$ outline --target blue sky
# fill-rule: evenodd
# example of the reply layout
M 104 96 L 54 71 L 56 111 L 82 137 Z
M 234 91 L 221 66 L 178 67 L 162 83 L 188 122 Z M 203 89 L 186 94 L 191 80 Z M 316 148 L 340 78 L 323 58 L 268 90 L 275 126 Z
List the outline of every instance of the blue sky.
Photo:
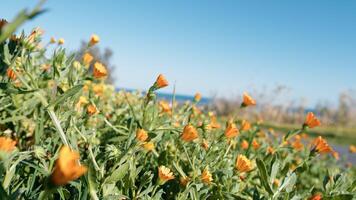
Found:
M 71 49 L 77 48 L 81 40 L 88 38 L 94 32 L 101 37 L 100 47 L 110 47 L 114 52 L 113 62 L 117 67 L 116 74 L 116 86 L 143 89 L 147 88 L 159 73 L 165 74 L 172 84 L 176 84 L 177 93 L 186 94 L 193 94 L 198 91 L 207 96 L 214 94 L 225 96 L 233 96 L 245 91 L 259 91 L 279 85 L 284 85 L 290 88 L 289 96 L 293 99 L 305 98 L 309 107 L 321 100 L 336 103 L 340 92 L 350 89 L 356 89 L 356 1 L 287 1 L 283 0 L 265 1 L 212 1 L 207 0 L 195 1 L 184 0 L 178 1 L 111 1 L 107 0 L 95 1 L 72 1 L 66 0 L 58 1 L 50 0 L 44 6 L 50 10 L 21 28 L 28 30 L 37 25 L 46 30 L 45 37 L 63 37 L 66 41 L 65 46 Z M 0 9 L 0 16 L 11 20 L 21 8 L 32 7 L 37 1 L 3 0 Z M 171 92 L 173 87 L 168 87 L 164 92 Z

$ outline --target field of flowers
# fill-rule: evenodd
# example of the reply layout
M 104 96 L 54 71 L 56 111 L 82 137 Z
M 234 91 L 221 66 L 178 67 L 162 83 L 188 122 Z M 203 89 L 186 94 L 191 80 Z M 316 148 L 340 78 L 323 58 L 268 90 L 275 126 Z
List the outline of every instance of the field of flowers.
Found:
M 88 53 L 78 60 L 76 54 L 65 52 L 65 40 L 53 38 L 49 41 L 42 41 L 43 30 L 36 28 L 30 33 L 13 34 L 19 25 L 39 14 L 40 10 L 36 8 L 32 12 L 21 12 L 13 22 L 0 21 L 0 199 L 73 199 L 77 200 L 94 199 L 201 199 L 314 199 L 334 199 L 347 200 L 356 198 L 356 169 L 352 166 L 338 163 L 339 156 L 322 136 L 311 138 L 303 132 L 322 124 L 313 113 L 308 113 L 298 129 L 283 133 L 261 128 L 258 123 L 241 120 L 236 116 L 223 121 L 211 111 L 200 109 L 198 102 L 201 98 L 198 93 L 191 102 L 177 104 L 173 97 L 172 102 L 159 101 L 156 97 L 156 91 L 170 84 L 163 75 L 152 77 L 152 85 L 144 95 L 138 92 L 116 91 L 113 85 L 106 84 L 105 79 L 109 72 L 104 65 L 97 61 Z M 248 109 L 259 101 L 255 99 L 244 93 L 240 109 Z M 88 41 L 88 50 L 101 40 L 94 33 Z M 356 152 L 355 146 L 351 146 L 350 151 Z

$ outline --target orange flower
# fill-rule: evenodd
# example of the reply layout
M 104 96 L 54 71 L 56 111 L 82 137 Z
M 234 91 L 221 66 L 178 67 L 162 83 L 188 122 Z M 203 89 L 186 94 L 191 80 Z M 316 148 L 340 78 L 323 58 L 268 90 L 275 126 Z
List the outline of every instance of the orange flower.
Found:
M 221 127 L 221 126 L 217 121 L 217 120 L 215 116 L 211 114 L 210 117 L 210 124 L 207 125 L 207 129 L 217 129 Z
M 238 171 L 242 173 L 244 172 L 248 172 L 248 171 L 252 170 L 252 163 L 246 156 L 239 154 L 241 155 L 238 155 L 236 162 L 236 166 L 235 166 Z
M 98 62 L 95 62 L 93 71 L 93 75 L 94 77 L 99 79 L 107 76 L 107 72 L 108 74 L 106 67 L 102 64 Z
M 99 36 L 98 36 L 95 34 L 93 34 L 90 39 L 89 44 L 89 46 L 92 46 L 98 43 L 100 40 Z
M 14 150 L 16 147 L 16 141 L 13 140 L 7 137 L 2 137 L 4 136 L 0 137 L 0 151 L 10 152 Z
M 170 180 L 175 178 L 173 174 L 170 169 L 162 165 L 162 167 L 161 165 L 158 169 L 158 173 L 159 177 L 161 183 L 163 183 Z
M 168 86 L 169 83 L 168 82 L 165 77 L 161 74 L 157 77 L 155 84 L 155 85 L 158 89 L 161 88 Z
M 197 102 L 199 102 L 201 99 L 201 94 L 200 93 L 196 93 L 194 97 L 194 101 Z
M 280 181 L 278 179 L 274 179 L 273 184 L 274 185 L 277 187 L 280 185 Z
M 241 107 L 244 107 L 256 105 L 256 101 L 245 92 L 243 94 L 243 103 L 242 101 Z
M 89 53 L 85 53 L 82 58 L 83 62 L 84 65 L 88 67 L 92 61 L 93 60 L 93 56 Z
M 207 168 L 205 170 L 204 168 L 202 175 L 201 174 L 201 179 L 204 183 L 209 184 L 213 181 L 212 175 Z
M 273 147 L 269 146 L 267 149 L 268 154 L 274 154 L 275 150 L 274 151 Z
M 260 148 L 260 144 L 254 139 L 252 143 L 253 148 L 256 150 Z
M 310 200 L 322 200 L 322 195 L 320 194 L 316 194 L 314 195 L 307 199 Z
M 51 65 L 47 63 L 48 64 L 45 63 L 43 64 L 41 64 L 41 69 L 44 71 L 49 71 L 51 67 Z
M 161 107 L 162 111 L 163 112 L 167 113 L 171 113 L 171 108 L 168 102 L 162 100 L 162 101 L 159 102 L 159 106 Z
M 146 141 L 148 139 L 148 135 L 146 131 L 143 129 L 138 129 L 136 132 L 136 139 L 142 142 Z
M 59 156 L 57 160 L 53 171 L 51 177 L 51 182 L 55 185 L 64 185 L 71 181 L 75 180 L 81 176 L 87 171 L 86 167 L 79 164 L 79 153 L 71 150 L 68 146 L 63 146 L 59 152 Z
M 183 130 L 183 133 L 181 135 L 181 139 L 187 142 L 193 141 L 194 139 L 198 138 L 198 131 L 191 125 L 186 125 Z
M 356 146 L 354 145 L 350 145 L 349 148 L 349 152 L 352 153 L 356 153 Z
M 307 127 L 306 126 L 310 128 L 313 128 L 321 125 L 321 123 L 318 118 L 315 117 L 314 113 L 310 112 L 309 112 L 306 117 L 305 122 L 304 121 L 303 127 Z
M 192 105 L 193 114 L 198 115 L 202 113 L 202 112 L 196 105 Z M 201 124 L 200 125 L 203 123 L 201 122 L 200 121 Z
M 92 104 L 90 104 L 87 108 L 87 112 L 89 115 L 93 115 L 97 113 L 98 111 L 96 107 Z
M 246 131 L 250 129 L 251 127 L 251 125 L 248 121 L 244 120 L 243 120 L 241 124 L 241 130 Z
M 182 187 L 186 187 L 186 186 L 190 180 L 190 178 L 186 176 L 187 177 L 181 177 L 180 180 L 180 185 L 184 186 Z
M 236 126 L 231 119 L 227 124 L 225 131 L 225 135 L 227 138 L 231 138 L 236 137 L 239 133 L 239 131 Z
M 340 156 L 338 152 L 334 151 L 332 151 L 332 156 L 337 160 L 341 159 L 340 158 Z
M 241 143 L 241 148 L 245 150 L 248 149 L 249 145 L 249 143 L 245 140 L 244 139 Z
M 201 145 L 206 151 L 209 147 L 209 146 L 208 142 L 204 139 Z
M 143 144 L 143 148 L 147 151 L 153 151 L 155 147 L 154 143 L 152 142 L 147 142 Z
M 304 146 L 302 142 L 298 139 L 296 139 L 292 144 L 292 146 L 295 150 L 300 151 L 302 150 Z
M 322 138 L 320 135 L 318 138 L 314 140 L 313 144 L 314 145 L 313 150 L 314 151 L 315 151 L 319 153 L 328 153 L 333 151 L 331 147 L 328 145 L 327 141 Z
M 8 78 L 10 78 L 12 80 L 16 80 L 16 75 L 14 71 L 10 68 L 7 69 L 7 74 Z
M 103 94 L 104 90 L 104 84 L 93 84 L 92 88 L 94 93 L 96 94 L 94 95 L 101 96 Z

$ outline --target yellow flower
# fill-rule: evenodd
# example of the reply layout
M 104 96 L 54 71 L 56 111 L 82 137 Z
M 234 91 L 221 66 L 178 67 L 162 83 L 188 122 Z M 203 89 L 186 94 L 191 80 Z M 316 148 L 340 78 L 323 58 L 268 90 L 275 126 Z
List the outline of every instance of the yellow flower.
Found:
M 236 137 L 239 133 L 239 131 L 236 126 L 231 119 L 228 123 L 227 121 L 227 125 L 225 131 L 225 135 L 227 138 L 231 138 Z
M 62 38 L 61 37 L 58 41 L 59 46 L 60 45 L 63 45 L 65 42 L 66 41 Z
M 356 146 L 354 145 L 350 145 L 349 148 L 349 152 L 352 153 L 356 153 Z
M 143 129 L 138 129 L 136 132 L 136 139 L 142 142 L 146 141 L 148 139 L 148 135 L 146 131 Z
M 94 77 L 99 79 L 107 76 L 107 72 L 108 74 L 106 67 L 102 64 L 98 62 L 95 62 L 93 71 L 93 75 Z
M 175 178 L 173 174 L 170 169 L 162 165 L 162 167 L 161 165 L 158 169 L 159 180 L 160 178 L 161 183 L 163 183 L 167 181 L 171 180 Z
M 84 66 L 86 66 L 88 68 L 93 59 L 93 56 L 89 53 L 85 53 L 82 58 Z
M 328 144 L 326 140 L 324 140 L 320 135 L 319 137 L 315 139 L 313 143 L 314 147 L 313 146 L 313 151 L 315 151 L 319 153 L 328 153 L 333 151 L 331 147 Z
M 2 137 L 4 136 L 0 137 L 0 151 L 10 152 L 14 150 L 16 147 L 16 141 L 13 140 L 7 137 Z
M 205 184 L 210 184 L 213 180 L 212 175 L 207 168 L 205 169 L 204 169 L 202 174 L 201 177 L 202 182 L 207 183 Z
M 157 77 L 155 84 L 155 85 L 158 89 L 161 88 L 168 86 L 169 83 L 168 82 L 165 77 L 161 74 Z
M 198 138 L 198 131 L 191 125 L 186 125 L 183 130 L 183 133 L 181 135 L 181 139 L 187 142 L 193 141 L 194 139 Z
M 237 170 L 241 173 L 251 171 L 252 169 L 252 162 L 247 158 L 246 157 L 246 156 L 239 154 L 241 155 L 238 155 L 236 162 L 236 166 L 235 166 Z
M 65 146 L 63 147 L 62 147 L 59 153 L 59 156 L 57 160 L 53 171 L 51 177 L 51 182 L 55 185 L 64 185 L 71 181 L 77 179 L 81 176 L 87 171 L 86 167 L 79 164 L 79 153 L 71 150 L 69 147 Z
M 89 46 L 92 46 L 98 43 L 100 40 L 99 36 L 98 36 L 95 34 L 93 34 L 90 39 L 89 44 Z
M 78 101 L 76 105 L 76 109 L 79 110 L 82 105 L 85 105 L 89 103 L 89 102 L 85 96 L 80 96 Z
M 306 126 L 310 128 L 313 128 L 321 125 L 321 124 L 318 118 L 315 117 L 314 113 L 310 112 L 309 112 L 306 117 L 305 122 L 304 121 L 303 127 L 307 127 Z
M 241 123 L 241 130 L 246 131 L 250 129 L 251 128 L 251 124 L 249 122 L 245 120 L 244 119 Z
M 244 139 L 241 143 L 241 148 L 245 150 L 248 149 L 249 145 L 249 143 L 245 140 Z
M 93 115 L 97 113 L 98 111 L 96 107 L 94 106 L 96 105 L 90 104 L 87 108 L 87 112 L 89 115 Z
M 255 150 L 259 149 L 260 148 L 260 144 L 254 139 L 252 142 L 252 145 Z
M 196 93 L 194 97 L 194 101 L 197 102 L 199 102 L 201 99 L 201 94 L 200 93 Z
M 162 100 L 162 101 L 159 102 L 159 105 L 162 110 L 162 112 L 164 112 L 170 114 L 171 112 L 171 108 L 168 102 Z
M 241 105 L 241 107 L 244 107 L 256 105 L 256 101 L 250 96 L 245 92 L 243 94 L 243 101 Z
M 147 142 L 143 144 L 144 149 L 148 151 L 153 151 L 155 147 L 154 143 L 152 142 Z
M 12 80 L 16 80 L 17 77 L 16 76 L 15 72 L 10 68 L 8 68 L 6 74 L 7 72 L 7 77 L 11 79 Z
M 53 37 L 50 38 L 50 43 L 52 44 L 56 43 L 56 39 Z

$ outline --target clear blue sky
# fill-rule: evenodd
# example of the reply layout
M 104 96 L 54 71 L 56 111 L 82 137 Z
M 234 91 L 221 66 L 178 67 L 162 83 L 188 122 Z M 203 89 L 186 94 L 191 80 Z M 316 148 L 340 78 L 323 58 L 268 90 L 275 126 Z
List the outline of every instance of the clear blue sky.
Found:
M 164 73 L 171 83 L 176 83 L 177 93 L 186 94 L 193 94 L 198 91 L 207 96 L 213 93 L 223 96 L 236 95 L 243 91 L 261 90 L 265 87 L 272 88 L 280 83 L 292 89 L 289 95 L 293 98 L 305 97 L 310 107 L 320 100 L 326 100 L 335 103 L 340 92 L 350 89 L 356 89 L 356 1 L 306 1 L 239 1 L 235 0 L 227 1 L 206 0 L 196 1 L 185 0 L 175 1 L 113 1 L 104 0 L 96 1 L 50 0 L 44 5 L 49 11 L 23 27 L 26 31 L 35 26 L 39 26 L 46 30 L 46 40 L 51 36 L 66 38 L 65 46 L 71 49 L 77 48 L 81 40 L 89 38 L 92 33 L 97 33 L 101 38 L 100 47 L 110 47 L 114 52 L 113 62 L 117 66 L 116 75 L 116 86 L 121 87 L 147 89 L 158 73 Z M 21 8 L 32 7 L 36 1 L 5 0 L 1 2 L 0 16 L 11 20 Z M 171 92 L 172 86 L 164 91 Z

